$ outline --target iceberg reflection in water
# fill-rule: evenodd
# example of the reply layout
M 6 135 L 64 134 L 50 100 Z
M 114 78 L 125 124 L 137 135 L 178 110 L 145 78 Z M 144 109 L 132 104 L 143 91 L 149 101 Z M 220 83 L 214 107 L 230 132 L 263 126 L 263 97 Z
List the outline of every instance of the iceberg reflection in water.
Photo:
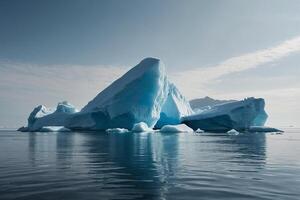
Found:
M 300 144 L 299 130 L 287 131 L 282 135 L 260 134 L 242 134 L 238 135 L 181 133 L 182 134 L 152 133 L 136 133 L 108 134 L 104 132 L 90 133 L 79 132 L 61 133 L 20 133 L 11 131 L 0 131 L 0 199 L 105 199 L 214 199 L 218 198 L 227 199 L 297 199 L 300 194 L 300 160 L 297 154 Z

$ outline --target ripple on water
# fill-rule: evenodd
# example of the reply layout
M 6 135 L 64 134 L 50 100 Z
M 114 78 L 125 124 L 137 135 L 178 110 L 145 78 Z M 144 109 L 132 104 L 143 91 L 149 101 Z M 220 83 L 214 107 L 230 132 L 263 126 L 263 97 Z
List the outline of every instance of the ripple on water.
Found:
M 73 199 L 213 199 L 298 199 L 300 195 L 300 158 L 296 152 L 300 152 L 300 133 L 296 131 L 290 133 L 286 131 L 283 135 L 245 134 L 233 136 L 214 134 L 168 134 L 156 133 L 140 134 L 73 133 L 41 134 L 0 131 L 0 199 Z

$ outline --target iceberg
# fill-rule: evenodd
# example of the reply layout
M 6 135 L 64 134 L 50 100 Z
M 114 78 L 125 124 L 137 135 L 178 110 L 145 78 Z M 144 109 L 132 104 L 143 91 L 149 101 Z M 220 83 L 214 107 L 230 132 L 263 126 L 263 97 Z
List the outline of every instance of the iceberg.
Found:
M 28 131 L 39 131 L 44 127 L 58 126 L 62 127 L 65 126 L 66 120 L 71 117 L 74 113 L 78 112 L 74 106 L 66 101 L 58 103 L 56 109 L 51 109 L 47 108 L 43 105 L 40 105 L 35 108 L 34 109 L 30 114 L 28 120 L 28 125 L 27 130 L 23 129 L 21 130 Z
M 186 125 L 184 124 L 179 124 L 177 125 L 167 125 L 163 126 L 160 130 L 160 132 L 168 133 L 172 133 L 187 132 L 193 132 L 193 129 L 192 129 Z
M 107 130 L 107 132 L 122 131 L 126 129 L 136 131 L 147 131 L 152 130 L 152 128 L 164 130 L 177 130 L 191 128 L 195 130 L 199 129 L 204 131 L 213 132 L 226 132 L 232 129 L 239 131 L 261 131 L 262 129 L 252 127 L 263 127 L 266 121 L 268 116 L 264 109 L 265 105 L 264 99 L 251 97 L 241 101 L 231 100 L 217 100 L 207 97 L 200 99 L 192 100 L 191 103 L 183 96 L 174 84 L 170 82 L 166 74 L 164 65 L 162 61 L 156 58 L 146 58 L 102 91 L 84 107 L 79 111 L 71 104 L 66 101 L 59 103 L 55 109 L 50 109 L 42 105 L 37 106 L 29 115 L 27 127 L 21 127 L 19 131 L 39 131 L 45 129 L 45 127 L 61 126 L 71 130 Z
M 265 123 L 268 116 L 264 109 L 265 105 L 264 99 L 251 97 L 241 101 L 237 101 L 219 104 L 206 109 L 192 115 L 183 117 L 181 122 L 184 123 L 195 130 L 199 128 L 205 131 L 212 132 L 226 132 L 232 129 L 236 130 L 241 131 L 247 130 L 250 126 L 263 126 Z
M 166 74 L 164 64 L 159 59 L 153 58 L 146 58 L 106 88 L 100 93 L 78 112 L 72 105 L 66 102 L 59 103 L 56 110 L 49 109 L 41 105 L 35 108 L 28 120 L 28 127 L 29 131 L 37 131 L 45 126 L 63 126 L 72 130 L 105 130 L 115 128 L 123 128 L 131 130 L 136 123 L 143 122 L 150 128 L 156 127 L 159 128 L 166 124 L 176 124 L 180 123 L 182 117 L 187 116 L 193 113 L 189 103 L 179 91 L 174 84 L 169 81 Z

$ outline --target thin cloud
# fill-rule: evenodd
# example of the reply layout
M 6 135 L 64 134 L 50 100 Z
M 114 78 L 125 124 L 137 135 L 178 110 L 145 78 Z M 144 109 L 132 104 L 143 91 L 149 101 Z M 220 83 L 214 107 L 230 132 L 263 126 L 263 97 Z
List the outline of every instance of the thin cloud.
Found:
M 127 67 L 115 66 L 83 66 L 77 65 L 73 66 L 65 65 L 55 65 L 49 66 L 26 64 L 6 62 L 0 62 L 0 78 L 1 82 L 0 85 L 1 91 L 0 98 L 10 99 L 14 100 L 19 99 L 31 99 L 32 102 L 36 104 L 47 103 L 51 99 L 55 99 L 68 100 L 80 106 L 82 106 L 89 100 L 117 78 L 127 71 Z M 58 102 L 53 102 L 54 104 Z
M 231 98 L 236 99 L 242 99 L 249 96 L 263 97 L 266 102 L 266 110 L 269 116 L 267 123 L 267 125 L 278 127 L 279 126 L 288 126 L 293 125 L 299 127 L 300 125 L 299 115 L 300 113 L 299 101 L 300 97 L 300 87 L 298 86 L 291 87 L 274 89 L 266 90 L 257 90 L 232 93 L 229 94 Z M 228 98 L 228 94 L 219 94 L 215 93 L 213 97 L 220 99 L 224 99 Z
M 0 126 L 13 127 L 19 127 L 26 124 L 26 120 L 29 114 L 35 106 L 42 104 L 46 105 L 48 107 L 55 107 L 58 102 L 66 100 L 73 104 L 79 109 L 95 96 L 108 85 L 127 71 L 128 67 L 116 66 L 82 66 L 78 65 L 74 66 L 64 65 L 54 65 L 50 66 L 26 64 L 10 62 L 0 62 L 0 108 L 2 112 L 0 112 Z
M 6 104 L 2 106 L 14 109 L 13 112 L 21 112 L 19 119 L 25 119 L 34 106 L 42 103 L 53 107 L 59 101 L 68 100 L 79 108 L 84 105 L 108 85 L 127 71 L 129 67 L 115 66 L 75 66 L 63 65 L 47 66 L 26 64 L 5 62 L 0 62 L 0 87 L 1 91 L 0 96 L 0 100 Z M 286 41 L 285 41 L 273 47 L 231 58 L 215 66 L 195 69 L 171 74 L 170 77 L 184 94 L 191 98 L 204 96 L 205 95 L 210 95 L 209 91 L 206 87 L 207 84 L 229 74 L 239 72 L 258 67 L 264 66 L 264 64 L 277 61 L 291 54 L 300 50 L 300 36 Z M 258 91 L 254 93 L 250 92 L 250 96 L 264 94 L 272 101 L 278 92 L 282 93 L 283 91 L 271 91 L 269 95 L 266 91 L 260 92 Z M 295 103 L 293 94 L 297 93 L 299 88 L 293 88 L 285 91 L 285 97 L 289 96 L 290 101 Z M 8 117 L 4 112 L 0 118 Z M 279 105 L 280 102 L 275 102 L 271 105 Z M 236 94 L 237 97 L 248 94 L 241 94 Z M 277 106 L 278 108 L 283 106 Z
M 293 53 L 300 51 L 300 37 L 296 37 L 285 41 L 275 46 L 265 49 L 235 57 L 226 60 L 215 66 L 201 68 L 185 71 L 183 73 L 179 72 L 172 74 L 171 78 L 184 92 L 187 96 L 192 97 L 199 97 L 203 92 L 207 92 L 205 85 L 212 81 L 216 81 L 219 77 L 225 76 L 232 73 L 239 72 L 259 67 L 271 62 L 274 62 L 288 56 Z

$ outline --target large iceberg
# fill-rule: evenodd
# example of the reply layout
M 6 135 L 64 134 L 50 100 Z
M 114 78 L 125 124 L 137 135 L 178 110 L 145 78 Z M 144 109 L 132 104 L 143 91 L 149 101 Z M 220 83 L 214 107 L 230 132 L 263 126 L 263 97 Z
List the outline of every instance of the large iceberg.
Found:
M 264 109 L 265 105 L 264 99 L 260 98 L 255 98 L 251 97 L 240 101 L 233 101 L 231 102 L 218 104 L 214 106 L 208 107 L 206 109 L 202 110 L 195 114 L 188 116 L 182 117 L 182 123 L 184 123 L 195 130 L 199 128 L 206 131 L 221 132 L 226 132 L 232 129 L 243 131 L 247 129 L 252 126 L 263 126 L 266 121 L 268 116 Z
M 101 92 L 78 113 L 68 120 L 65 127 L 73 129 L 103 130 L 109 128 L 125 128 L 131 130 L 136 123 L 145 122 L 149 128 L 153 128 L 159 120 L 159 125 L 167 123 L 179 123 L 182 116 L 188 115 L 192 113 L 189 103 L 179 92 L 177 88 L 173 84 L 169 82 L 165 72 L 165 66 L 159 59 L 151 58 L 146 58 L 133 68 Z M 172 104 L 172 107 L 167 107 Z
M 240 131 L 249 130 L 249 127 L 264 125 L 268 116 L 264 109 L 265 103 L 263 99 L 248 98 L 241 101 L 220 101 L 209 98 L 199 99 L 192 102 L 192 108 L 189 102 L 180 92 L 173 83 L 169 81 L 165 71 L 165 66 L 159 59 L 153 58 L 146 58 L 114 82 L 101 92 L 85 106 L 79 112 L 74 106 L 67 102 L 62 102 L 57 105 L 56 109 L 49 109 L 42 105 L 36 107 L 31 113 L 28 119 L 28 126 L 18 129 L 21 131 L 39 131 L 46 127 L 56 127 L 61 126 L 71 130 L 115 130 L 136 129 L 140 126 L 159 129 L 167 125 L 176 125 L 184 123 L 194 130 L 200 129 L 205 131 L 224 132 L 234 129 Z
M 68 120 L 66 127 L 73 129 L 94 130 L 105 130 L 109 128 L 125 128 L 131 130 L 135 123 L 144 122 L 151 128 L 155 125 L 159 118 L 162 105 L 165 101 L 168 93 L 168 81 L 166 76 L 164 64 L 158 59 L 150 58 L 146 58 L 120 78 L 115 81 L 100 93 L 92 100 L 78 113 Z
M 51 111 L 43 106 L 36 107 L 28 119 L 28 129 L 31 131 L 38 131 L 41 127 L 48 126 L 62 126 L 74 130 L 105 130 L 111 128 L 125 128 L 131 130 L 136 123 L 145 122 L 149 128 L 160 127 L 166 124 L 177 124 L 181 122 L 181 117 L 189 115 L 193 113 L 189 103 L 180 93 L 178 89 L 167 78 L 164 65 L 159 59 L 153 58 L 146 58 L 101 92 L 83 108 L 80 112 L 70 109 L 57 107 L 56 111 Z

